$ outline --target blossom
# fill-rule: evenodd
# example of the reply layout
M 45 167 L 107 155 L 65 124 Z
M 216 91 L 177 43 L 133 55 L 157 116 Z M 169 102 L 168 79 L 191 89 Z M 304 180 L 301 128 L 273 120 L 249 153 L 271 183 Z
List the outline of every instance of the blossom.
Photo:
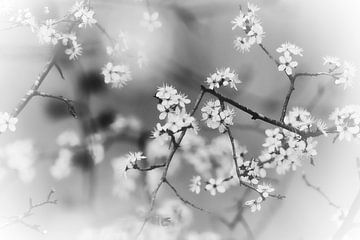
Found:
M 253 212 L 260 211 L 261 209 L 261 203 L 263 202 L 263 198 L 261 197 L 258 198 L 254 200 L 250 200 L 245 202 L 245 206 L 249 206 L 251 210 L 251 212 Z
M 255 44 L 261 44 L 264 37 L 265 33 L 262 26 L 260 21 L 256 15 L 256 13 L 259 9 L 258 7 L 252 4 L 248 3 L 248 11 L 244 11 L 240 10 L 240 12 L 231 23 L 233 24 L 232 31 L 238 28 L 244 32 L 245 36 L 237 36 L 234 42 L 234 46 L 236 50 L 242 52 L 249 51 L 250 47 Z
M 279 63 L 278 70 L 281 71 L 285 71 L 287 75 L 292 75 L 292 68 L 294 68 L 299 64 L 295 61 L 293 61 L 291 56 L 289 52 L 285 52 L 284 55 L 279 57 L 280 65 Z
M 2 133 L 6 131 L 8 129 L 13 132 L 16 130 L 16 126 L 15 126 L 18 121 L 19 120 L 15 117 L 12 117 L 9 113 L 5 112 L 0 112 L 0 132 Z
M 272 188 L 271 185 L 267 184 L 259 184 L 257 187 L 257 191 L 261 194 L 263 198 L 265 198 L 269 197 L 269 193 L 273 192 L 274 190 L 273 186 Z
M 36 23 L 35 18 L 32 14 L 29 9 L 19 9 L 17 13 L 8 20 L 17 24 L 25 26 L 29 26 L 33 32 L 37 28 L 37 24 Z
M 161 21 L 158 20 L 159 16 L 159 13 L 157 12 L 149 13 L 151 12 L 144 12 L 143 15 L 143 19 L 140 24 L 141 24 L 141 26 L 146 28 L 148 31 L 152 32 L 156 29 L 161 27 L 162 25 Z
M 303 49 L 295 45 L 288 42 L 281 44 L 281 46 L 275 50 L 279 53 L 288 53 L 290 54 L 304 56 L 302 55 Z
M 126 83 L 132 79 L 131 74 L 131 73 L 128 66 L 126 65 L 112 65 L 114 64 L 110 62 L 106 64 L 106 65 L 102 70 L 102 74 L 104 75 L 106 84 L 111 84 L 113 88 L 114 87 L 120 88 L 124 86 Z
M 207 122 L 206 123 L 209 128 L 216 129 L 218 128 L 220 133 L 224 133 L 226 130 L 228 126 L 233 125 L 234 110 L 228 107 L 227 109 L 221 110 L 220 101 L 218 100 L 214 100 L 216 101 L 211 101 L 207 102 L 203 108 L 201 109 L 202 115 L 202 120 Z
M 129 152 L 126 157 L 125 159 L 126 163 L 125 171 L 129 170 L 127 169 L 132 169 L 136 165 L 137 161 L 141 161 L 142 159 L 146 159 L 142 152 Z
M 227 68 L 223 68 L 219 70 L 218 69 L 216 73 L 211 74 L 211 76 L 206 78 L 208 79 L 206 81 L 208 84 L 210 89 L 218 88 L 221 86 L 225 86 L 229 85 L 230 87 L 236 89 L 237 91 L 236 84 L 240 83 L 242 82 L 238 79 L 238 75 L 233 71 L 231 71 L 229 67 Z
M 330 115 L 329 119 L 334 121 L 339 138 L 340 141 L 344 139 L 348 141 L 352 140 L 353 138 L 358 139 L 360 138 L 360 106 L 356 105 L 348 105 L 341 109 L 340 108 L 336 108 L 334 112 Z
M 193 176 L 191 180 L 191 184 L 189 185 L 191 193 L 192 192 L 196 192 L 194 193 L 199 194 L 201 189 L 201 177 L 199 176 Z
M 74 60 L 78 58 L 78 57 L 82 55 L 82 50 L 83 50 L 81 46 L 81 44 L 80 44 L 75 41 L 73 41 L 72 46 L 72 47 L 65 50 L 65 54 L 68 55 L 69 55 L 69 60 Z
M 242 53 L 247 52 L 250 50 L 251 45 L 247 38 L 245 38 L 238 36 L 240 37 L 237 37 L 234 41 L 234 46 L 236 50 Z
M 71 11 L 73 14 L 76 20 L 80 20 L 79 28 L 85 28 L 88 26 L 90 26 L 91 28 L 92 25 L 97 23 L 97 21 L 94 17 L 95 12 L 88 7 L 83 1 L 80 2 L 76 2 Z
M 345 89 L 352 86 L 353 84 L 353 79 L 357 70 L 353 64 L 348 62 L 344 62 L 343 67 L 343 71 L 340 77 L 336 78 L 335 80 L 335 84 L 344 84 L 344 89 Z
M 323 57 L 324 63 L 322 64 L 327 65 L 338 67 L 342 66 L 341 65 L 341 64 L 339 60 L 340 59 L 336 57 L 326 56 L 327 57 Z
M 224 193 L 226 189 L 225 188 L 223 184 L 223 180 L 222 179 L 218 179 L 216 180 L 213 178 L 211 178 L 207 183 L 205 187 L 206 190 L 210 192 L 211 195 L 215 196 L 217 192 L 222 193 Z
M 56 45 L 61 37 L 61 35 L 56 31 L 54 27 L 54 22 L 56 22 L 52 19 L 48 19 L 45 23 L 40 26 L 38 30 L 38 37 L 41 44 L 50 44 Z

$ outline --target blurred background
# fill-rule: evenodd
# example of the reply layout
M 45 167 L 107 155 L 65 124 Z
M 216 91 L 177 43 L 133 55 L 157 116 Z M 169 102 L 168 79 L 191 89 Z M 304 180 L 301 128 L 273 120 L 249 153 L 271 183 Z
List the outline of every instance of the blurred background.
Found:
M 242 82 L 238 92 L 224 92 L 231 98 L 272 118 L 279 118 L 282 104 L 288 88 L 288 80 L 276 68 L 259 47 L 253 46 L 250 52 L 242 54 L 233 49 L 235 34 L 230 23 L 238 13 L 240 4 L 245 5 L 246 1 L 224 0 L 150 0 L 152 10 L 159 12 L 163 27 L 153 33 L 147 33 L 139 24 L 146 9 L 145 2 L 129 0 L 91 0 L 92 5 L 96 13 L 95 17 L 111 36 L 117 36 L 121 30 L 131 35 L 130 44 L 145 52 L 150 63 L 140 70 L 129 56 L 127 60 L 132 69 L 133 79 L 124 89 L 112 89 L 103 84 L 101 69 L 108 60 L 105 49 L 110 43 L 96 27 L 78 31 L 79 40 L 83 45 L 83 55 L 74 63 L 59 55 L 58 62 L 66 79 L 62 79 L 54 68 L 40 88 L 45 92 L 67 97 L 79 101 L 80 118 L 74 120 L 63 105 L 50 99 L 34 98 L 20 115 L 16 133 L 3 133 L 0 138 L 0 146 L 4 147 L 17 141 L 30 140 L 33 144 L 36 154 L 33 166 L 35 174 L 31 181 L 23 182 L 16 171 L 8 171 L 0 180 L 0 215 L 6 223 L 6 217 L 21 214 L 27 209 L 29 196 L 36 202 L 44 200 L 52 187 L 56 190 L 55 197 L 59 203 L 37 209 L 27 222 L 38 224 L 48 232 L 44 235 L 18 224 L 0 230 L 0 239 L 94 239 L 86 236 L 105 228 L 114 228 L 128 224 L 138 206 L 149 207 L 142 187 L 136 186 L 134 191 L 128 193 L 120 188 L 114 191 L 117 182 L 112 164 L 113 160 L 131 151 L 144 151 L 144 146 L 136 140 L 158 123 L 157 102 L 153 97 L 157 88 L 165 83 L 171 84 L 194 101 L 206 77 L 218 68 L 229 66 L 237 72 Z M 283 176 L 273 175 L 276 192 L 287 197 L 283 200 L 270 199 L 264 203 L 260 212 L 252 213 L 245 211 L 244 215 L 256 239 L 312 240 L 329 239 L 338 227 L 332 219 L 336 212 L 318 193 L 307 187 L 301 177 L 303 170 L 314 185 L 321 187 L 333 201 L 345 209 L 349 208 L 359 190 L 359 178 L 355 159 L 360 156 L 358 143 L 344 141 L 333 144 L 331 138 L 320 137 L 314 166 L 308 163 L 298 170 Z M 329 55 L 338 57 L 360 66 L 359 2 L 355 0 L 319 0 L 315 1 L 253 0 L 261 9 L 259 13 L 266 36 L 263 43 L 273 55 L 277 56 L 275 50 L 282 43 L 288 41 L 304 48 L 304 56 L 299 61 L 298 71 L 318 72 L 324 70 L 322 57 Z M 39 44 L 37 37 L 27 27 L 0 31 L 0 111 L 10 112 L 35 79 L 52 53 L 51 48 Z M 50 170 L 59 154 L 58 136 L 65 131 L 73 130 L 84 140 L 90 134 L 111 133 L 110 127 L 119 116 L 127 123 L 122 123 L 130 132 L 115 138 L 106 148 L 101 163 L 94 165 L 82 151 L 78 152 L 73 169 L 67 178 L 57 179 L 52 176 Z M 359 84 L 355 83 L 353 88 L 344 90 L 325 77 L 297 79 L 295 92 L 289 106 L 309 107 L 316 95 L 322 94 L 311 112 L 314 116 L 326 120 L 335 107 L 342 107 L 348 104 L 359 104 Z M 197 196 L 188 191 L 189 180 L 194 172 L 190 165 L 180 162 L 179 172 L 172 175 L 173 182 L 184 197 L 229 219 L 233 217 L 236 210 L 226 210 L 233 206 L 240 197 L 239 192 L 230 191 L 212 198 L 206 191 Z M 231 230 L 209 215 L 191 209 L 193 222 L 185 231 L 213 231 L 222 235 L 224 239 L 250 239 L 241 224 Z M 68 0 L 18 0 L 17 6 L 30 9 L 35 16 L 41 18 L 45 6 L 49 7 L 51 17 L 61 17 L 75 2 Z M 246 145 L 251 157 L 259 156 L 265 134 L 250 127 L 234 129 L 234 135 L 241 145 Z M 262 123 L 255 125 L 245 113 L 237 112 L 235 122 L 240 124 L 253 125 L 263 130 L 272 127 Z M 210 141 L 218 135 L 218 131 L 210 131 L 201 123 L 200 134 Z M 174 197 L 173 193 L 164 186 L 160 193 L 159 201 Z M 96 125 L 95 129 L 83 123 L 90 117 Z M 6 18 L 1 18 L 2 28 L 7 27 Z M 354 232 L 353 239 L 359 239 L 360 235 Z

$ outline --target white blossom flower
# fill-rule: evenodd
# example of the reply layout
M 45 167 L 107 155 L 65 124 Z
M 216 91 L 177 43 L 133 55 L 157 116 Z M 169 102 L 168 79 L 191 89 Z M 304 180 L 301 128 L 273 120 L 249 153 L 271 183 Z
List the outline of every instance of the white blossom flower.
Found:
M 200 193 L 201 187 L 201 177 L 199 176 L 193 176 L 191 180 L 191 184 L 189 185 L 190 189 L 190 191 L 195 193 L 198 194 Z
M 82 55 L 82 50 L 83 50 L 81 46 L 81 44 L 80 44 L 75 41 L 72 42 L 72 47 L 65 50 L 65 54 L 68 55 L 69 55 L 69 60 L 75 60 L 80 56 Z
M 343 72 L 339 78 L 336 78 L 335 83 L 336 84 L 344 84 L 344 89 L 345 89 L 352 86 L 353 84 L 354 79 L 353 79 L 355 75 L 357 70 L 353 64 L 348 62 L 344 62 L 343 67 Z
M 274 189 L 271 185 L 267 184 L 259 184 L 257 187 L 257 191 L 261 194 L 263 198 L 268 198 L 270 193 L 274 191 Z
M 285 71 L 287 75 L 292 75 L 293 71 L 291 70 L 296 67 L 299 64 L 295 61 L 293 61 L 291 56 L 289 52 L 285 52 L 284 55 L 279 57 L 280 65 L 279 63 L 278 70 L 281 71 Z
M 137 161 L 141 161 L 142 159 L 146 159 L 142 152 L 129 152 L 126 157 L 125 162 L 126 160 L 126 168 L 123 170 L 128 171 L 126 170 L 131 169 L 136 165 Z
M 348 141 L 350 141 L 355 138 L 355 139 L 359 139 L 360 137 L 360 106 L 356 105 L 348 105 L 341 109 L 337 108 L 330 116 L 329 119 L 334 121 L 336 128 L 337 131 L 339 135 L 339 139 L 340 141 L 344 139 Z
M 216 180 L 213 178 L 211 178 L 207 183 L 205 187 L 206 190 L 210 192 L 211 195 L 215 196 L 217 192 L 222 193 L 224 193 L 226 189 L 225 188 L 222 179 L 218 179 Z
M 206 82 L 208 83 L 210 89 L 218 88 L 221 86 L 225 86 L 229 85 L 230 87 L 236 89 L 237 91 L 236 84 L 240 83 L 242 82 L 238 79 L 238 75 L 233 71 L 231 71 L 229 67 L 227 68 L 223 68 L 219 70 L 218 69 L 216 73 L 211 74 L 211 76 L 207 78 Z
M 41 44 L 50 44 L 56 45 L 60 39 L 61 38 L 61 34 L 56 31 L 54 27 L 54 22 L 56 22 L 52 19 L 48 19 L 45 23 L 40 26 L 38 30 L 38 37 Z
M 340 60 L 339 62 L 339 58 L 335 57 L 328 56 L 324 57 L 323 56 L 324 63 L 322 64 L 327 65 L 333 66 L 332 65 L 336 67 L 340 67 L 341 65 Z
M 281 46 L 275 50 L 279 53 L 284 53 L 284 56 L 286 52 L 290 54 L 303 56 L 302 51 L 303 53 L 303 49 L 295 45 L 288 42 L 281 44 Z
M 120 88 L 124 86 L 126 83 L 132 79 L 131 74 L 131 73 L 128 66 L 126 65 L 112 65 L 114 64 L 110 62 L 106 64 L 106 65 L 102 70 L 102 74 L 104 75 L 106 84 L 111 84 L 113 88 L 114 87 Z
M 262 197 L 260 197 L 254 200 L 250 200 L 245 202 L 245 206 L 249 206 L 252 213 L 253 212 L 260 211 L 261 209 L 261 204 L 263 200 Z
M 159 13 L 157 12 L 149 13 L 151 12 L 144 12 L 143 15 L 143 19 L 140 24 L 141 24 L 141 26 L 146 28 L 149 32 L 153 32 L 156 29 L 161 27 L 162 25 L 161 21 L 158 20 L 159 16 Z
M 240 36 L 238 37 L 234 40 L 234 46 L 236 50 L 242 53 L 247 52 L 250 50 L 251 45 L 247 38 L 241 37 Z
M 79 2 L 76 2 L 71 11 L 73 13 L 76 20 L 80 20 L 79 28 L 85 28 L 88 26 L 90 26 L 91 28 L 92 25 L 97 23 L 97 21 L 98 20 L 94 19 L 95 12 L 93 10 L 89 9 L 87 5 L 83 1 Z
M 19 120 L 15 117 L 12 117 L 9 113 L 5 112 L 0 112 L 0 132 L 2 133 L 6 131 L 8 129 L 13 132 L 16 130 L 16 124 L 18 121 Z
M 32 32 L 34 32 L 35 29 L 37 29 L 37 25 L 35 19 L 35 18 L 32 14 L 29 9 L 19 9 L 16 14 L 9 19 L 10 22 L 15 22 L 13 23 L 17 24 L 30 27 Z

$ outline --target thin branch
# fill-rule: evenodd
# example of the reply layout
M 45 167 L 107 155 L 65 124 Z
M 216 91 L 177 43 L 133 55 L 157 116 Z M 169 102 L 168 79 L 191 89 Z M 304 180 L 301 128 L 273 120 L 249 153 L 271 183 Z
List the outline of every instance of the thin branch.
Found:
M 336 76 L 342 74 L 340 73 L 334 73 L 324 72 L 310 73 L 304 72 L 302 73 L 297 73 L 294 75 L 294 79 L 296 79 L 298 77 L 312 77 L 325 76 L 329 76 L 333 78 L 336 78 Z
M 323 134 L 321 132 L 307 133 L 304 132 L 291 126 L 285 124 L 277 120 L 272 119 L 263 115 L 252 110 L 247 107 L 240 104 L 231 99 L 224 96 L 213 90 L 207 88 L 202 85 L 201 87 L 204 91 L 209 93 L 215 96 L 225 102 L 226 102 L 242 111 L 250 115 L 251 115 L 251 119 L 255 120 L 259 119 L 260 120 L 268 123 L 272 125 L 280 127 L 289 131 L 297 134 L 304 138 L 306 138 L 309 136 L 319 136 Z
M 11 220 L 0 226 L 0 230 L 9 226 L 19 223 L 24 225 L 34 230 L 44 233 L 44 231 L 41 231 L 41 229 L 39 225 L 33 224 L 29 224 L 24 221 L 24 219 L 29 217 L 33 215 L 33 211 L 38 208 L 45 205 L 57 204 L 57 200 L 53 200 L 52 198 L 53 194 L 54 196 L 55 190 L 52 189 L 47 196 L 46 200 L 38 203 L 37 204 L 33 204 L 33 202 L 31 198 L 29 200 L 29 206 L 27 210 L 22 214 L 18 216 L 10 217 Z
M 178 192 L 175 187 L 171 184 L 170 183 L 166 178 L 164 181 L 172 190 L 175 194 L 183 203 L 192 207 L 195 209 L 208 213 L 212 213 L 211 212 L 203 208 L 199 207 L 187 200 L 182 197 Z
M 287 108 L 289 104 L 290 99 L 292 94 L 295 89 L 295 78 L 289 76 L 290 81 L 290 85 L 288 91 L 283 105 L 281 114 L 280 121 L 283 122 L 287 112 Z
M 24 97 L 20 100 L 15 108 L 12 113 L 12 116 L 16 118 L 25 107 L 34 95 L 34 94 L 39 88 L 42 83 L 43 82 L 50 71 L 55 64 L 55 54 L 54 57 L 53 55 L 45 66 L 43 70 L 39 75 L 37 79 L 33 84 L 30 89 L 31 90 L 28 90 Z
M 73 104 L 74 101 L 66 98 L 62 96 L 57 96 L 42 92 L 38 91 L 34 91 L 36 92 L 33 92 L 33 96 L 38 96 L 48 98 L 50 98 L 61 101 L 66 104 L 67 107 L 70 114 L 75 118 L 77 118 L 77 114 L 75 108 Z
M 144 168 L 139 168 L 139 166 L 135 165 L 132 167 L 137 170 L 142 171 L 144 172 L 154 170 L 152 169 L 162 168 L 166 166 L 166 163 L 162 163 L 164 164 L 154 165 Z
M 316 186 L 309 182 L 309 180 L 307 178 L 305 173 L 303 173 L 302 176 L 302 178 L 307 186 L 311 188 L 320 194 L 328 203 L 328 204 L 337 209 L 341 210 L 342 208 L 338 205 L 333 202 L 322 190 L 319 186 Z
M 280 63 L 279 64 L 278 60 L 273 57 L 270 53 L 263 45 L 263 44 L 260 43 L 259 45 L 261 48 L 272 61 L 274 61 L 275 65 L 278 67 Z

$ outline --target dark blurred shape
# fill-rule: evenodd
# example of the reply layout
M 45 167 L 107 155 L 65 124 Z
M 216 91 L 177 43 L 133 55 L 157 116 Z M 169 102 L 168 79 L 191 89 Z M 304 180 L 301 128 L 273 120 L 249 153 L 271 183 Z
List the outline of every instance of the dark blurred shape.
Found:
M 102 130 L 109 128 L 109 127 L 115 120 L 116 115 L 115 111 L 108 109 L 107 110 L 103 110 L 96 118 L 96 121 L 98 129 L 104 129 Z
M 79 82 L 78 80 L 79 90 L 83 93 L 87 95 L 90 94 L 95 94 L 106 90 L 107 88 L 100 70 L 93 70 L 91 71 L 83 74 L 79 76 Z
M 75 152 L 73 156 L 72 161 L 75 167 L 77 167 L 84 171 L 88 171 L 93 168 L 94 164 L 91 153 L 87 150 L 89 149 L 81 149 L 76 152 Z
M 198 25 L 198 20 L 196 16 L 191 10 L 177 4 L 177 2 L 173 2 L 175 3 L 172 6 L 172 8 L 174 12 L 179 19 L 179 20 L 185 24 L 188 29 L 192 30 L 196 30 L 196 28 Z

